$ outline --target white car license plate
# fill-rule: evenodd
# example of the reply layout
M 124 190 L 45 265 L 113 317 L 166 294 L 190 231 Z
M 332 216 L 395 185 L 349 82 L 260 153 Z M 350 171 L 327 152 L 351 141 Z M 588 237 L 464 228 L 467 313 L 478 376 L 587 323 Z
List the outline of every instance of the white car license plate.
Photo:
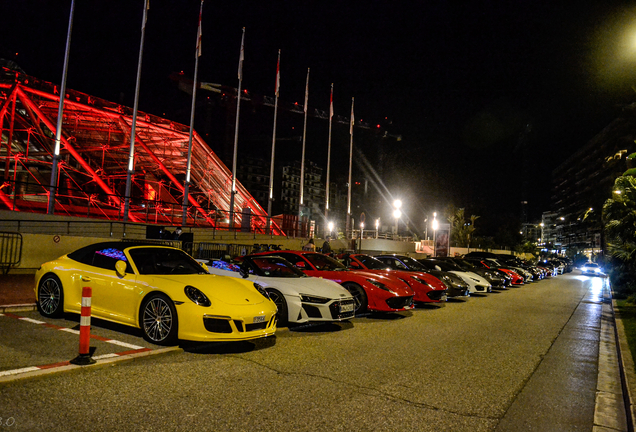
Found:
M 253 320 L 253 323 L 260 323 L 265 322 L 265 317 L 264 315 L 262 316 L 255 316 Z
M 341 302 L 340 307 L 340 313 L 351 312 L 354 310 L 354 304 L 352 303 L 342 304 Z

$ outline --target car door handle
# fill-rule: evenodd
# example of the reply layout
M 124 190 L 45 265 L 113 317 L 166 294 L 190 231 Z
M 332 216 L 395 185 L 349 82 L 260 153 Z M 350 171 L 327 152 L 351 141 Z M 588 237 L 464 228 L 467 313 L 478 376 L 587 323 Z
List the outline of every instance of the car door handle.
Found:
M 81 279 L 84 282 L 89 282 L 91 281 L 90 277 L 82 276 Z

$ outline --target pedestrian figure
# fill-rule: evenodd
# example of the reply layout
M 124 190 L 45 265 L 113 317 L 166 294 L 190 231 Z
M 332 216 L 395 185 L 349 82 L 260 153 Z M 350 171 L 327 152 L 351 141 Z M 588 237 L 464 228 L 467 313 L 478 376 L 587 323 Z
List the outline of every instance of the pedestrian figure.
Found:
M 330 244 L 331 236 L 328 235 L 326 238 L 325 242 L 323 244 L 322 249 L 322 253 L 324 254 L 328 254 L 332 253 L 332 250 Z
M 312 239 L 311 237 L 308 242 L 308 243 L 305 244 L 302 249 L 304 251 L 308 251 L 315 252 L 316 248 L 313 237 Z
M 178 240 L 180 237 L 182 233 L 182 229 L 181 227 L 177 227 L 173 235 L 173 239 Z

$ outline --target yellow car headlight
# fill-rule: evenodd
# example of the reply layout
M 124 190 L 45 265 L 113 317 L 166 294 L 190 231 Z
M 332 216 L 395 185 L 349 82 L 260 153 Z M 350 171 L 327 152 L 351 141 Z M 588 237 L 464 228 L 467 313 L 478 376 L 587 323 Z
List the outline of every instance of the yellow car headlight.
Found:
M 191 301 L 200 306 L 207 307 L 211 306 L 211 302 L 203 292 L 196 288 L 192 286 L 188 285 L 184 289 L 185 294 Z

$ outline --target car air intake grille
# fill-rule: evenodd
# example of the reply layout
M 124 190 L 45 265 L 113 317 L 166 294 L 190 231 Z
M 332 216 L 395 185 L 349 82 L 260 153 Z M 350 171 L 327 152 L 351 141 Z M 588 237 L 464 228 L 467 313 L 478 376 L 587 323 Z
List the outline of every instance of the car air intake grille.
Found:
M 428 292 L 427 295 L 431 300 L 440 300 L 445 293 L 446 295 L 447 290 L 432 290 Z
M 264 322 L 260 323 L 245 324 L 246 330 L 246 332 L 265 329 L 267 328 L 268 324 L 267 322 Z
M 386 302 L 390 308 L 395 309 L 401 309 L 410 306 L 412 302 L 412 296 L 407 296 L 409 297 L 393 297 L 386 300 Z
M 319 309 L 315 306 L 304 304 L 303 303 L 302 307 L 306 312 L 309 318 L 322 318 L 322 315 Z
M 203 317 L 204 325 L 207 331 L 215 333 L 232 333 L 232 329 L 229 321 L 224 319 L 213 318 L 209 318 Z

